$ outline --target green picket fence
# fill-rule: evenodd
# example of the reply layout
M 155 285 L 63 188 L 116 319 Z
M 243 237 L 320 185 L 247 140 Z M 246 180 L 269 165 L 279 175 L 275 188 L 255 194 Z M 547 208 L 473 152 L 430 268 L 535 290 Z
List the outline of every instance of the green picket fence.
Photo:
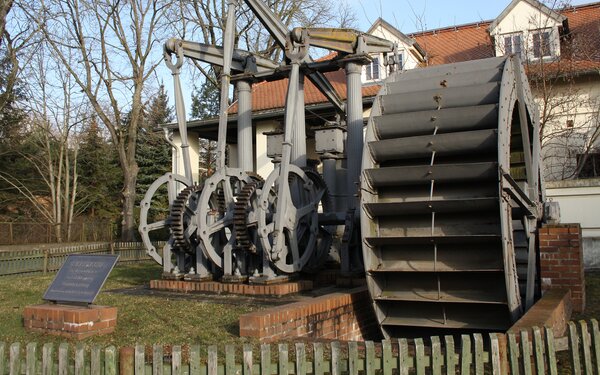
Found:
M 589 322 L 569 323 L 568 336 L 555 339 L 550 328 L 535 328 L 529 333 L 524 331 L 518 334 L 480 334 L 409 339 L 384 340 L 380 343 L 336 342 L 263 344 L 259 348 L 247 343 L 241 347 L 226 344 L 220 354 L 218 345 L 203 346 L 195 344 L 184 347 L 178 345 L 165 347 L 161 345 L 117 348 L 113 346 L 102 348 L 97 345 L 87 348 L 80 342 L 74 348 L 65 343 L 60 345 L 56 354 L 54 344 L 45 344 L 40 347 L 35 342 L 25 345 L 0 343 L 0 374 L 25 375 L 61 375 L 232 375 L 315 374 L 347 375 L 468 374 L 559 374 L 567 372 L 573 374 L 600 374 L 600 333 L 596 319 Z M 569 354 L 570 362 L 558 364 L 557 355 L 561 351 Z
M 41 272 L 54 272 L 60 269 L 69 254 L 115 254 L 119 255 L 119 263 L 131 263 L 151 260 L 141 242 L 122 242 L 110 243 L 99 243 L 79 245 L 60 246 L 52 248 L 26 250 L 4 251 L 0 251 L 0 276 Z M 157 243 L 156 246 L 162 246 L 164 243 Z

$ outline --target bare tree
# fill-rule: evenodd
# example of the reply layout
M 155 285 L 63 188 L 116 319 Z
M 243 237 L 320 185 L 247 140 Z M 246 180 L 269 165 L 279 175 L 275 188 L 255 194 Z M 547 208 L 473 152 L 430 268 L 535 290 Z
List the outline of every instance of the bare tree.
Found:
M 316 0 L 268 0 L 267 5 L 289 29 L 296 26 L 312 27 L 319 26 L 344 27 L 356 27 L 358 22 L 355 14 L 349 4 L 343 0 L 328 1 Z M 226 0 L 205 1 L 201 0 L 180 0 L 180 11 L 171 21 L 178 26 L 181 37 L 187 39 L 211 45 L 220 45 L 222 41 L 222 34 L 225 27 L 227 7 Z M 240 48 L 274 59 L 281 59 L 281 51 L 273 39 L 251 10 L 245 6 L 239 6 L 236 16 L 237 23 L 236 32 L 236 45 Z M 200 70 L 206 79 L 218 87 L 216 77 L 219 73 L 218 69 L 208 69 L 204 66 L 195 62 L 196 67 Z
M 31 57 L 35 53 L 38 42 L 36 25 L 24 17 L 21 11 L 21 2 L 14 3 L 13 0 L 0 0 L 0 52 L 2 55 L 0 58 L 0 63 L 4 65 L 0 79 L 0 113 L 2 113 L 7 105 L 15 101 L 16 96 L 18 96 L 15 92 L 21 68 Z M 6 22 L 10 17 L 11 25 L 10 29 L 5 28 Z M 9 18 L 9 10 L 11 14 Z
M 548 24 L 541 23 L 542 17 L 532 17 L 530 24 L 531 33 L 523 35 L 523 39 L 531 45 L 522 51 L 532 89 L 536 97 L 540 112 L 540 135 L 542 142 L 542 156 L 544 161 L 545 177 L 549 180 L 578 178 L 592 153 L 597 152 L 600 133 L 600 124 L 598 117 L 600 106 L 600 97 L 592 82 L 597 81 L 600 76 L 600 70 L 587 68 L 589 62 L 596 61 L 600 58 L 596 46 L 592 41 L 597 37 L 599 31 L 589 27 L 580 27 L 576 30 L 566 30 L 561 37 L 560 48 L 550 43 L 553 32 Z M 548 6 L 563 9 L 572 7 L 567 3 L 551 2 Z
M 0 0 L 0 44 L 2 44 L 2 36 L 4 35 L 7 16 L 11 9 L 13 4 L 13 0 Z
M 84 102 L 78 101 L 71 75 L 50 57 L 40 52 L 32 65 L 27 70 L 29 88 L 27 106 L 28 117 L 26 121 L 29 129 L 27 140 L 29 146 L 18 152 L 18 156 L 28 162 L 35 174 L 35 178 L 29 179 L 16 173 L 0 172 L 0 178 L 16 191 L 46 220 L 54 226 L 54 235 L 57 241 L 70 240 L 78 187 L 77 154 L 78 150 L 76 136 L 77 130 L 86 118 L 87 114 Z
M 133 240 L 136 232 L 136 225 L 134 215 L 136 182 L 139 169 L 135 157 L 137 133 L 143 119 L 143 90 L 161 60 L 160 49 L 157 45 L 169 3 L 162 0 L 43 0 L 31 4 L 27 14 L 39 25 L 48 46 L 73 78 L 79 89 L 85 96 L 94 112 L 109 132 L 117 152 L 123 178 L 122 240 Z

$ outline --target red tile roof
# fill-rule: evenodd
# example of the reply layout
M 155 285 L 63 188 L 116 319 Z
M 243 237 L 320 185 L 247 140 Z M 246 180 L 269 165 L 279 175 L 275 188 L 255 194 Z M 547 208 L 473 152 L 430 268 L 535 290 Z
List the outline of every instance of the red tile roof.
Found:
M 494 56 L 495 52 L 492 41 L 488 32 L 488 26 L 492 23 L 488 21 L 448 28 L 434 30 L 409 35 L 417 40 L 417 42 L 427 54 L 428 58 L 428 65 L 436 65 L 480 59 Z
M 493 42 L 488 32 L 489 21 L 476 23 L 415 33 L 409 36 L 415 39 L 428 56 L 428 65 L 435 65 L 493 57 L 495 53 Z M 578 72 L 600 71 L 600 2 L 596 2 L 569 8 L 560 12 L 568 18 L 570 33 L 561 43 L 562 60 L 572 69 Z M 275 81 L 259 83 L 253 86 L 253 112 L 257 112 L 276 109 L 284 107 L 288 79 L 283 79 Z M 346 90 L 345 75 L 343 70 L 325 73 L 335 89 L 342 99 L 346 99 Z M 310 81 L 306 80 L 305 85 L 305 105 L 323 103 L 327 100 Z M 379 89 L 379 85 L 363 86 L 363 97 L 375 96 Z M 234 103 L 229 111 L 236 112 L 238 106 Z M 321 59 L 334 58 L 334 53 Z
M 280 80 L 268 82 L 263 82 L 253 85 L 252 92 L 252 108 L 253 112 L 280 108 L 284 106 L 289 79 L 285 78 Z M 324 74 L 328 79 L 342 100 L 345 100 L 347 96 L 346 87 L 346 79 L 344 70 L 337 70 L 339 71 L 329 72 Z M 305 98 L 305 105 L 322 103 L 327 101 L 326 97 L 320 92 L 314 84 L 305 78 L 304 88 Z M 364 86 L 362 89 L 363 96 L 375 96 L 379 90 L 379 85 L 373 85 L 371 86 Z M 237 112 L 237 103 L 234 103 L 230 109 L 232 113 Z

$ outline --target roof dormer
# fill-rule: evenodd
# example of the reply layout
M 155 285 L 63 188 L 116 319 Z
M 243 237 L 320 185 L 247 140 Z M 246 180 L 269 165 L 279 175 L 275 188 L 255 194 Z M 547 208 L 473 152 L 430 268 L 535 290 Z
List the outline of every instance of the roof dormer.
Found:
M 559 28 L 567 18 L 536 0 L 513 0 L 509 5 L 489 26 L 489 31 L 495 42 L 495 51 L 497 56 L 509 54 L 517 54 L 526 60 L 551 59 L 560 56 L 560 45 Z
M 408 37 L 386 21 L 379 17 L 366 33 L 397 43 L 398 47 L 398 51 L 401 55 L 401 65 L 400 69 L 404 70 L 408 69 L 412 69 L 420 65 L 425 59 L 425 53 L 414 39 Z M 386 78 L 388 74 L 387 68 L 383 63 L 383 54 L 376 54 L 371 56 L 372 60 L 371 64 L 364 66 L 362 76 L 362 83 L 376 83 Z

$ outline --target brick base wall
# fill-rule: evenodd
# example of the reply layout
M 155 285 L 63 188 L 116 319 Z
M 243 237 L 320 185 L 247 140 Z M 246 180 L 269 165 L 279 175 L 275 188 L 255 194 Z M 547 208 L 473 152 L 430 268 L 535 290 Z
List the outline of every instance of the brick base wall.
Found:
M 566 333 L 568 321 L 570 320 L 572 311 L 572 302 L 569 290 L 554 289 L 546 291 L 540 300 L 535 303 L 507 332 L 518 334 L 523 330 L 528 330 L 532 335 L 532 327 L 548 327 L 552 328 L 555 337 L 563 337 Z
M 539 231 L 540 261 L 540 274 L 542 281 L 542 290 L 555 289 L 566 289 L 570 290 L 574 312 L 583 312 L 585 308 L 585 282 L 583 262 L 583 256 L 581 236 L 581 228 L 579 224 L 558 224 L 556 225 L 544 225 Z
M 95 335 L 112 333 L 116 327 L 117 317 L 117 307 L 95 306 L 86 307 L 54 304 L 26 306 L 23 312 L 24 326 L 26 330 L 45 333 L 78 339 L 81 339 Z
M 158 280 L 150 280 L 150 289 L 165 290 L 179 292 L 201 292 L 224 293 L 228 293 L 244 295 L 265 295 L 280 296 L 297 293 L 307 290 L 313 289 L 313 282 L 309 280 L 302 280 L 277 284 L 266 285 L 233 283 L 225 283 L 213 281 L 191 281 L 169 280 L 162 279 Z
M 299 302 L 242 315 L 240 319 L 240 336 L 257 338 L 262 342 L 268 342 L 296 338 L 329 339 L 351 341 L 376 340 L 381 338 L 378 324 L 373 311 L 372 304 L 368 291 L 364 286 L 345 292 L 334 293 Z

